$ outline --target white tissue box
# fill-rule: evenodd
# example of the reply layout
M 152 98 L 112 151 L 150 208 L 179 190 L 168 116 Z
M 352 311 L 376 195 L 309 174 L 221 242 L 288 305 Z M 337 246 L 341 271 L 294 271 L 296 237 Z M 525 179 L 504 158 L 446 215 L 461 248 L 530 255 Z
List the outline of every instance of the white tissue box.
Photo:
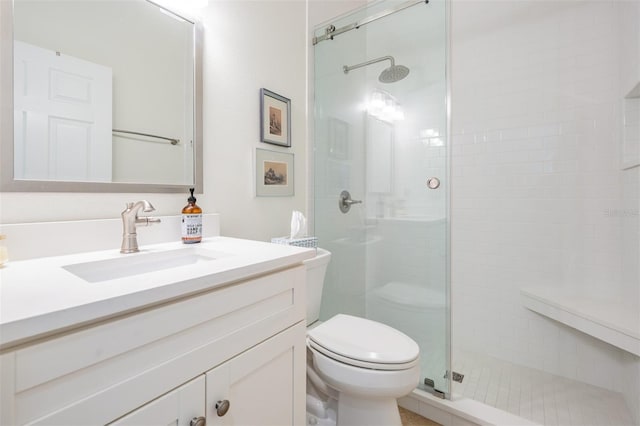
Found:
M 301 247 L 313 248 L 317 248 L 317 237 L 313 237 L 297 238 L 292 239 L 287 237 L 278 237 L 270 239 L 272 243 L 284 245 L 291 245 Z

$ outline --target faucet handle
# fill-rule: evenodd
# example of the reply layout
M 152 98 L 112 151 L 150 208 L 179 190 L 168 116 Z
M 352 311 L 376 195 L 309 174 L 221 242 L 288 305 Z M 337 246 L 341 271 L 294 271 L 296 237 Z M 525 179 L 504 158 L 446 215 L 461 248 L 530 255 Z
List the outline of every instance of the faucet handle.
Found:
M 148 217 L 144 216 L 146 217 L 136 217 L 135 222 L 137 224 L 141 226 L 150 226 L 155 223 L 161 223 L 161 219 L 156 217 Z

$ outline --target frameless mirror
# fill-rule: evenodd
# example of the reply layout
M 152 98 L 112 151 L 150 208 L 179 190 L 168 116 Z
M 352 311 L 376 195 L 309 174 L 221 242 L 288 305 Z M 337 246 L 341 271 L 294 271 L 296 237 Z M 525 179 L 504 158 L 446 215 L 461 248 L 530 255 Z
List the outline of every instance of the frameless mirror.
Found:
M 202 187 L 201 150 L 201 70 L 199 29 L 196 24 L 147 0 L 93 0 L 15 0 L 0 2 L 2 31 L 2 191 L 154 192 L 177 192 L 193 186 Z M 12 36 L 13 44 L 4 42 Z M 12 98 L 12 106 L 4 102 Z

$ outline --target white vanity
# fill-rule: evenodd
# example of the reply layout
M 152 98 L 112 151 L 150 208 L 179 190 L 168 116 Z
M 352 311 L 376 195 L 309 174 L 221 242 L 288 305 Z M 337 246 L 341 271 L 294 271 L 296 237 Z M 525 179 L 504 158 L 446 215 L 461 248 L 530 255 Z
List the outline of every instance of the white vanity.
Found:
M 0 271 L 0 358 L 1 388 L 0 425 L 29 424 L 80 425 L 99 424 L 138 425 L 149 424 L 206 425 L 289 425 L 305 423 L 305 272 L 301 262 L 316 255 L 313 250 L 214 236 L 193 247 L 172 243 L 147 246 L 139 253 L 125 256 L 114 250 L 12 262 Z

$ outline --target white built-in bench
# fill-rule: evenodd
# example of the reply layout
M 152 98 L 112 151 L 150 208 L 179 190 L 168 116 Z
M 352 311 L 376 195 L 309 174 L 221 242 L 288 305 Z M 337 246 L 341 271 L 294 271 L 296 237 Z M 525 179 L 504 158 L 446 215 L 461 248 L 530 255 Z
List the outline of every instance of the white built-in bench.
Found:
M 640 356 L 640 309 L 618 303 L 601 301 L 584 297 L 564 289 L 550 287 L 521 288 L 521 295 L 524 306 L 533 311 L 548 317 L 638 356 Z

